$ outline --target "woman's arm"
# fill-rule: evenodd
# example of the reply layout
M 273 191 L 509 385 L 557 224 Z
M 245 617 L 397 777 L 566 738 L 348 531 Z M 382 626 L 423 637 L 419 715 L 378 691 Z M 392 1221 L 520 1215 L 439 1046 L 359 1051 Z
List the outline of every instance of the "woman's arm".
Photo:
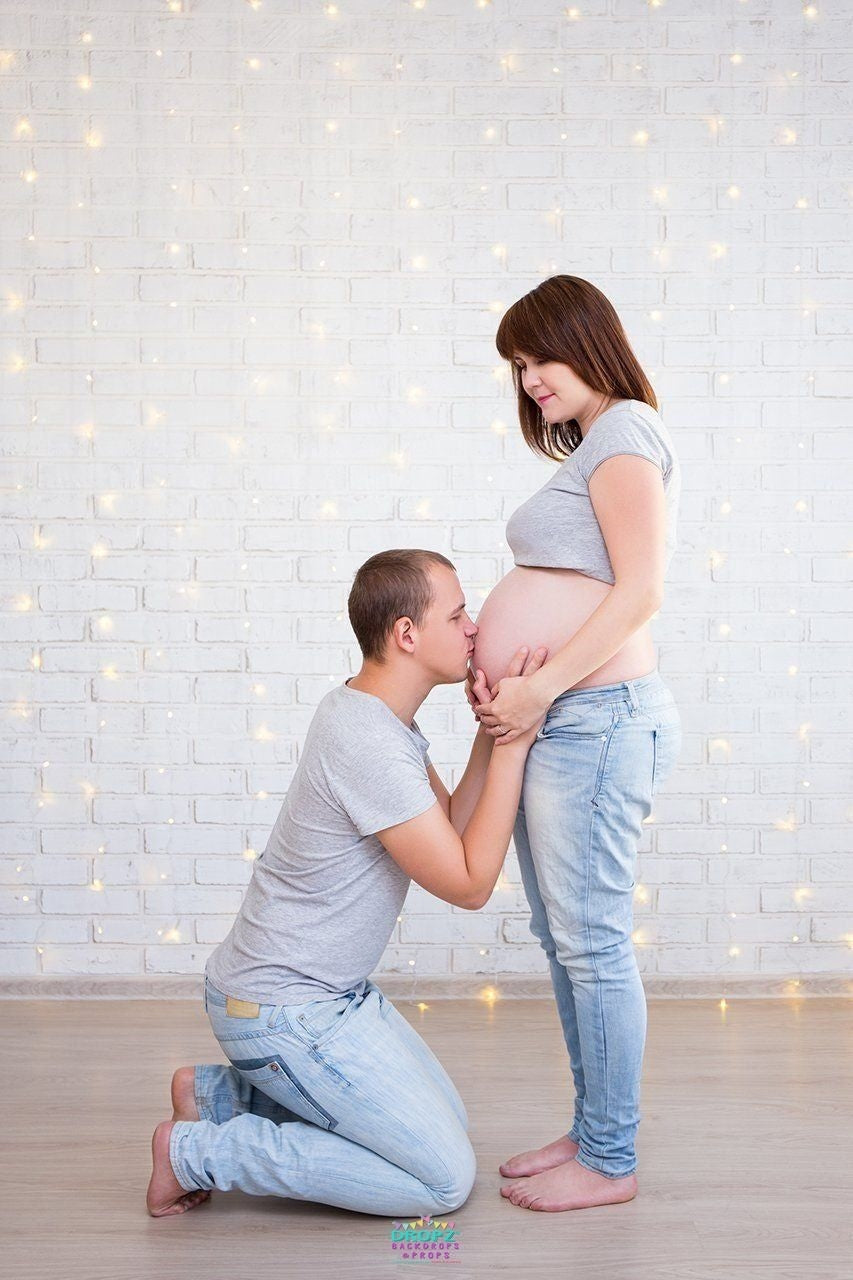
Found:
M 660 469 L 646 458 L 622 453 L 606 460 L 597 467 L 589 481 L 589 497 L 606 546 L 616 581 L 609 593 L 562 649 L 558 651 L 536 677 L 536 682 L 552 701 L 612 657 L 659 608 L 663 598 L 666 517 L 665 494 Z
M 657 599 L 638 588 L 617 583 L 572 637 L 550 660 L 535 677 L 535 683 L 548 705 L 577 682 L 599 667 L 620 650 L 635 632 L 652 617 L 659 607 Z

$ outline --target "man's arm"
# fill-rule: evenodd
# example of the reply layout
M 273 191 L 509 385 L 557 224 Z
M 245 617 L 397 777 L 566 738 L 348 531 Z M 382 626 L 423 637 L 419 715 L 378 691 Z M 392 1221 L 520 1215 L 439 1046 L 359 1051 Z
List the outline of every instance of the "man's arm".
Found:
M 480 797 L 494 746 L 494 738 L 490 736 L 482 725 L 478 725 L 478 730 L 473 743 L 466 768 L 450 799 L 450 806 L 448 816 L 454 828 L 460 836 L 464 833 L 467 824 Z
M 480 728 L 466 770 L 467 782 L 460 807 L 456 803 L 464 778 L 451 797 L 452 824 L 439 801 L 419 816 L 376 833 L 386 849 L 407 874 L 425 889 L 449 903 L 472 910 L 482 907 L 490 896 L 503 863 L 514 824 L 524 773 L 527 752 L 544 717 L 505 749 L 486 755 L 488 735 Z M 520 673 L 523 662 L 512 661 L 510 674 Z M 525 675 L 538 668 L 539 662 L 532 658 Z M 464 821 L 464 831 L 455 828 Z
M 433 765 L 430 761 L 427 766 L 427 772 L 432 789 L 446 817 L 450 820 L 450 812 L 451 796 Z

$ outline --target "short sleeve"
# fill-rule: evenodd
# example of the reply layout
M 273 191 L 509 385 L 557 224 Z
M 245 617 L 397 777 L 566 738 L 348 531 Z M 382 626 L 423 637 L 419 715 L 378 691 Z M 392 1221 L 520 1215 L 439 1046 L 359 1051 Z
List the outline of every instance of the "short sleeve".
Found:
M 429 781 L 424 754 L 414 740 L 410 742 L 396 735 L 373 734 L 370 741 L 362 742 L 360 751 L 339 762 L 335 775 L 330 781 L 334 795 L 361 835 L 366 836 L 414 818 L 429 809 L 437 800 Z
M 601 420 L 599 425 L 594 424 L 592 429 L 577 450 L 577 466 L 586 483 L 600 464 L 609 458 L 622 454 L 632 454 L 646 458 L 655 464 L 663 475 L 670 464 L 666 448 L 651 426 L 637 413 L 616 414 Z

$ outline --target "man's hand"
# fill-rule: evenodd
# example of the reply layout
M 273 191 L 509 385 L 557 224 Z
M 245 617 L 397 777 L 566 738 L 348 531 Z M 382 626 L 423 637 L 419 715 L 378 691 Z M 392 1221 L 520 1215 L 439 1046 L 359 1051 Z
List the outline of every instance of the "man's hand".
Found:
M 490 700 L 491 695 L 483 671 L 478 668 L 476 674 L 469 665 L 465 688 L 467 699 L 477 721 L 481 718 L 477 710 L 477 703 Z

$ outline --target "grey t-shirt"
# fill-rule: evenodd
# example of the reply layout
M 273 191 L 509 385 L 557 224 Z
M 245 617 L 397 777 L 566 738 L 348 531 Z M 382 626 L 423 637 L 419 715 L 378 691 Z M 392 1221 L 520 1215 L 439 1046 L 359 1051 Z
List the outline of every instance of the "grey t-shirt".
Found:
M 612 585 L 616 581 L 603 536 L 590 499 L 588 482 L 602 461 L 619 454 L 632 454 L 647 458 L 661 469 L 666 504 L 665 569 L 669 567 L 675 550 L 682 473 L 673 442 L 659 414 L 643 401 L 629 400 L 616 404 L 599 416 L 576 448 L 544 485 L 509 516 L 505 536 L 517 566 L 569 567 Z
M 331 998 L 351 989 L 362 990 L 387 945 L 411 881 L 374 833 L 420 815 L 437 802 L 427 772 L 429 743 L 414 721 L 409 729 L 381 698 L 341 684 L 322 697 L 310 724 L 297 768 L 265 848 L 256 864 L 233 928 L 208 958 L 205 971 L 213 984 L 227 994 L 258 1003 L 289 1004 Z

